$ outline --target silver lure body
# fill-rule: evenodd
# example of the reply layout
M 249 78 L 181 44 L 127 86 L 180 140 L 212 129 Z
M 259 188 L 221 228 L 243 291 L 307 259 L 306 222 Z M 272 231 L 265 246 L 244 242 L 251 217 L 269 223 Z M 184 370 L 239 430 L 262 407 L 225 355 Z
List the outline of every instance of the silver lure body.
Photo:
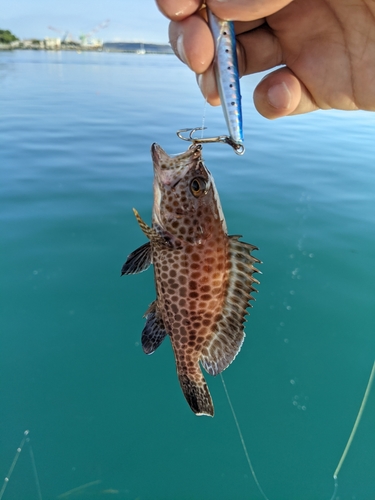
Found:
M 232 21 L 225 21 L 218 18 L 207 8 L 208 21 L 215 43 L 215 58 L 214 63 L 216 80 L 223 110 L 227 125 L 230 137 L 234 143 L 239 145 L 243 143 L 244 139 L 243 134 L 241 97 L 238 70 L 238 64 L 236 50 L 236 40 L 233 23 Z

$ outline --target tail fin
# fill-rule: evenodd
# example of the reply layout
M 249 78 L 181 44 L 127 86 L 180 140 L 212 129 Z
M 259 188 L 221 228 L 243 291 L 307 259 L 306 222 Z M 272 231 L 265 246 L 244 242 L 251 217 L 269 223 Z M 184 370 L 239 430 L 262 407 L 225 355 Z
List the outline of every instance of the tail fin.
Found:
M 190 374 L 185 371 L 181 372 L 178 372 L 178 376 L 181 387 L 185 397 L 190 407 L 195 414 L 199 416 L 201 415 L 214 416 L 214 409 L 212 399 L 208 387 L 202 374 L 198 373 Z

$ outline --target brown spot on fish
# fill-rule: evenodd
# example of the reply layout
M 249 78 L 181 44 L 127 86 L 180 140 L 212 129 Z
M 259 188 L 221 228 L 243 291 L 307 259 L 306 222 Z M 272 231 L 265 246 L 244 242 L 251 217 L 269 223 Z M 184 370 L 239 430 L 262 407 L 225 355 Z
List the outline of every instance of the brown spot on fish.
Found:
M 213 297 L 209 294 L 202 294 L 201 296 L 201 300 L 204 301 L 208 301 Z

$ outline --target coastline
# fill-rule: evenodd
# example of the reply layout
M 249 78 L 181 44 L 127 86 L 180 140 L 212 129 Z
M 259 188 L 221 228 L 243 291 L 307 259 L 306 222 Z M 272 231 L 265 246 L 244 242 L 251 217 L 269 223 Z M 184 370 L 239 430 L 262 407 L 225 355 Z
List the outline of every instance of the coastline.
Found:
M 28 50 L 61 51 L 92 52 L 90 51 L 101 52 L 117 52 L 134 53 L 142 55 L 145 54 L 173 54 L 172 48 L 167 44 L 161 44 L 137 42 L 106 42 L 102 44 L 93 45 L 74 43 L 62 43 L 58 45 L 50 45 L 45 43 L 45 41 L 34 41 L 32 42 L 14 42 L 7 44 L 0 44 L 0 51 L 19 50 Z

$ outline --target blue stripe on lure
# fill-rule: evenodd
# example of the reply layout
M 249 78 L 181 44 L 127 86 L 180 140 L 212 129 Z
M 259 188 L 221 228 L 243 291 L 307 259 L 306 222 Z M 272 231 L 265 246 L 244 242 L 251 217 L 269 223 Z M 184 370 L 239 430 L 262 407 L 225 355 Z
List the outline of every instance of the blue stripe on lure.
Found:
M 221 20 L 217 17 L 207 8 L 208 21 L 215 43 L 215 56 L 214 65 L 217 84 L 222 106 L 230 137 L 235 144 L 242 145 L 244 139 L 243 134 L 241 98 L 238 71 L 238 64 L 236 50 L 236 40 L 233 22 Z

